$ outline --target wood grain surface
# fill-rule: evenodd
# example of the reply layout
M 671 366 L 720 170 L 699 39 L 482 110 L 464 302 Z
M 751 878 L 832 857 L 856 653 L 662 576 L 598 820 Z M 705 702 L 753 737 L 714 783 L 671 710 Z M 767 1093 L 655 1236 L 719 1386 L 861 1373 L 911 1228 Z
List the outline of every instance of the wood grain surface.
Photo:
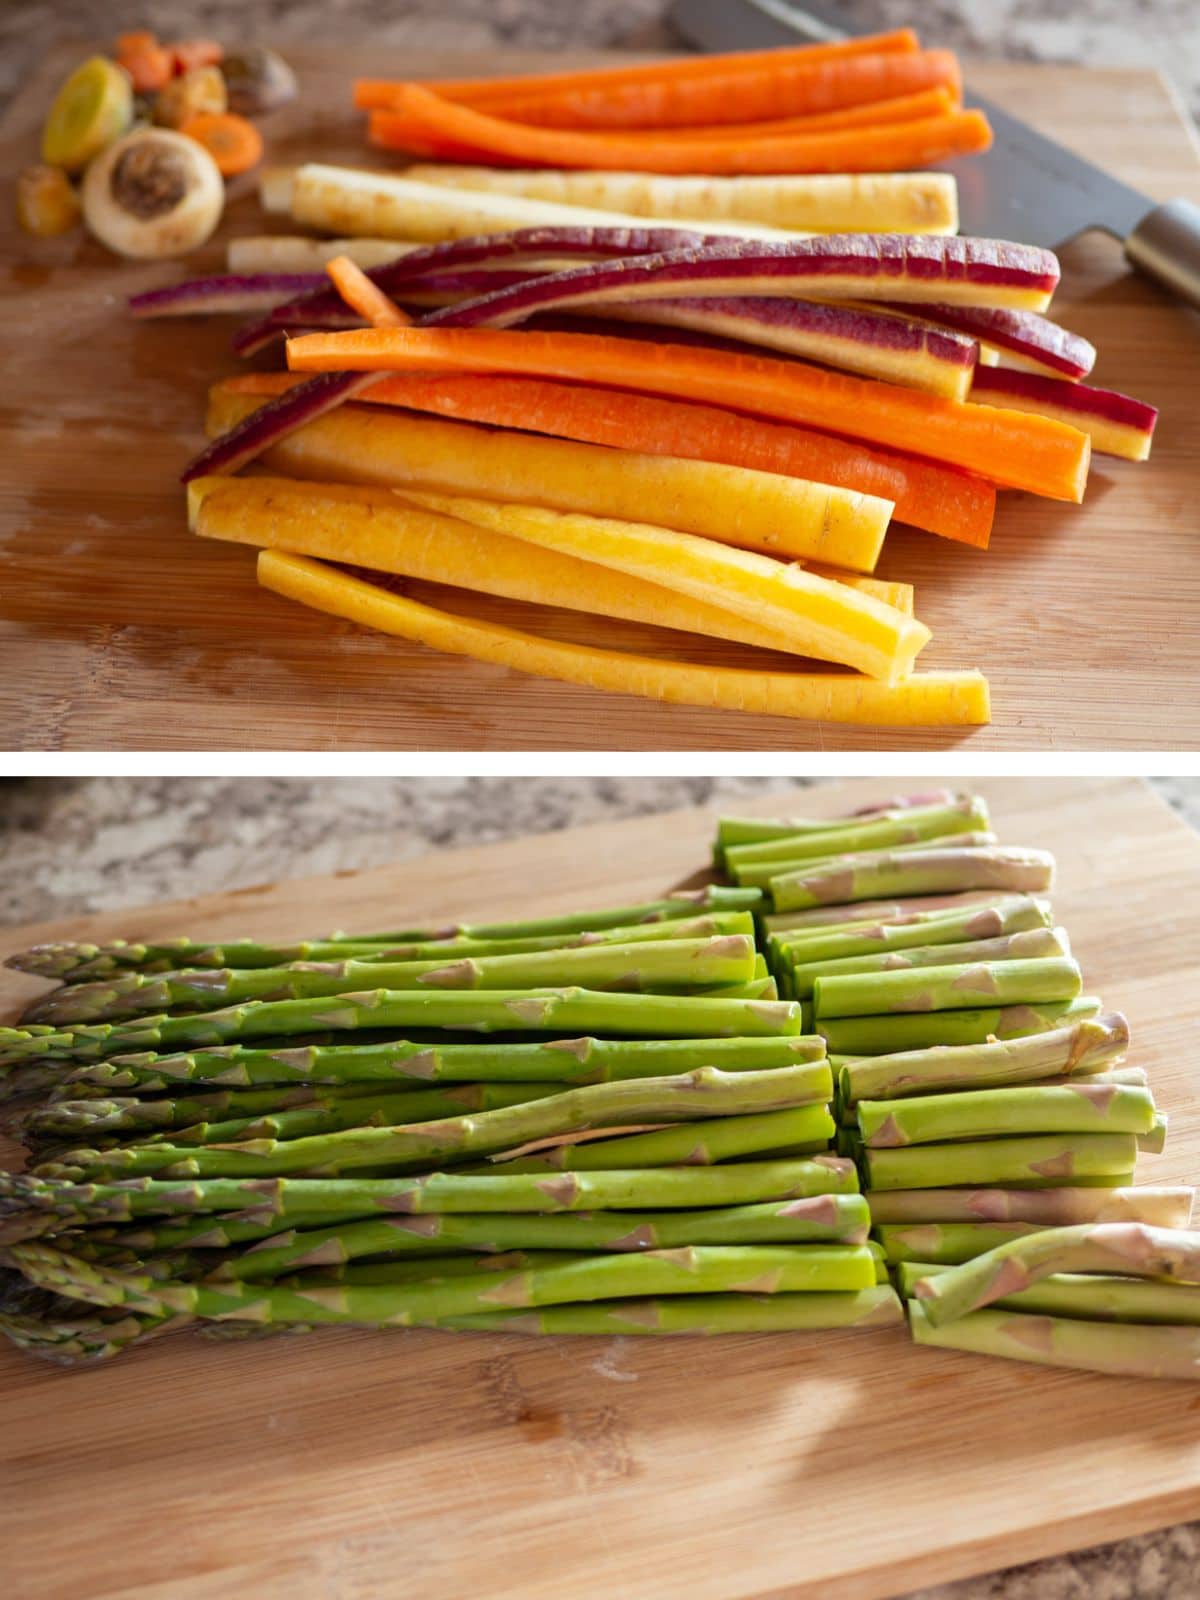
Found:
M 180 1334 L 93 1369 L 59 1370 L 0 1349 L 0 1565 L 3 1593 L 41 1600 L 360 1600 L 560 1600 L 638 1596 L 640 1600 L 864 1600 L 1149 1529 L 1200 1513 L 1199 1400 L 1189 1386 L 1061 1372 L 913 1347 L 902 1330 L 657 1341 L 325 1331 L 310 1337 L 214 1345 Z M 1200 1178 L 1196 995 L 1200 988 L 1200 841 L 1135 779 L 981 782 L 1005 840 L 1052 848 L 1060 861 L 1055 901 L 1093 990 L 1130 1015 L 1134 1048 L 1172 1122 L 1166 1153 L 1139 1159 L 1143 1183 Z M 3 931 L 0 956 L 36 938 L 294 933 L 634 901 L 700 877 L 714 821 L 712 813 L 685 811 L 420 858 L 386 867 Z M 878 779 L 797 796 L 793 806 L 828 814 L 881 793 Z M 39 985 L 9 973 L 0 988 L 0 1021 Z M 778 794 L 744 803 L 764 815 L 782 807 Z
M 21 237 L 4 211 L 6 277 L 0 309 L 6 381 L 0 412 L 0 547 L 7 555 L 0 604 L 0 746 L 39 749 L 910 749 L 969 743 L 970 748 L 1200 748 L 1200 564 L 1196 559 L 1200 410 L 1195 401 L 1200 319 L 1125 269 L 1117 243 L 1095 233 L 1066 248 L 1056 314 L 1102 347 L 1096 381 L 1146 397 L 1164 410 L 1149 466 L 1097 459 L 1083 509 L 1004 494 L 991 551 L 982 554 L 902 527 L 889 536 L 879 573 L 916 582 L 918 612 L 935 630 L 923 666 L 982 668 L 992 680 L 994 725 L 976 733 L 857 729 L 656 704 L 567 686 L 438 654 L 319 615 L 256 588 L 252 551 L 189 538 L 176 474 L 200 443 L 205 386 L 235 367 L 227 349 L 230 319 L 134 325 L 122 315 L 127 294 L 183 277 L 189 268 L 115 263 L 98 246 L 79 240 L 36 242 Z M 1200 195 L 1200 169 L 1184 118 L 1154 73 L 995 65 L 971 71 L 981 89 L 1153 196 Z M 370 162 L 348 94 L 355 72 L 455 73 L 522 70 L 562 57 L 428 54 L 383 64 L 369 49 L 294 50 L 305 94 L 269 127 L 271 159 Z M 415 595 L 561 638 L 729 665 L 789 664 L 732 644 L 414 584 Z M 30 160 L 60 56 L 18 98 L 0 134 L 0 159 L 10 172 Z M 221 237 L 263 230 L 256 202 L 247 194 L 230 208 Z M 216 242 L 188 266 L 219 267 L 223 252 Z

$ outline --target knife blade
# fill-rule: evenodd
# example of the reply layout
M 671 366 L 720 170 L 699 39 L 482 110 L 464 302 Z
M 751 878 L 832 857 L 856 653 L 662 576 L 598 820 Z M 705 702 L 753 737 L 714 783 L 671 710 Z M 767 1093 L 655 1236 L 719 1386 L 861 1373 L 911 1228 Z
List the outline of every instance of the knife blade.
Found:
M 986 113 L 996 135 L 992 148 L 984 154 L 935 164 L 957 177 L 961 232 L 1057 248 L 1087 229 L 1101 228 L 1122 241 L 1130 263 L 1181 297 L 1200 306 L 1200 208 L 1183 198 L 1160 205 L 1042 134 L 985 97 L 971 91 L 965 98 Z M 819 43 L 844 38 L 858 30 L 844 26 L 836 7 L 779 0 L 675 0 L 668 14 L 671 25 L 689 40 L 708 50 L 758 50 L 796 43 L 798 37 Z

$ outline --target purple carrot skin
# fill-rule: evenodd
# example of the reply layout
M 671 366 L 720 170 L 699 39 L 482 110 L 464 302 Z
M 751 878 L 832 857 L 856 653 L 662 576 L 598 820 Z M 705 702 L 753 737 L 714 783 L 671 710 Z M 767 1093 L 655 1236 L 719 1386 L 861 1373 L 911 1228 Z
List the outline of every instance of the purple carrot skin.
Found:
M 216 275 L 141 293 L 128 299 L 128 309 L 135 318 L 146 319 L 209 313 L 240 313 L 258 310 L 268 310 L 284 300 L 321 287 L 328 279 L 321 273 L 264 273 L 245 275 Z
M 364 392 L 379 375 L 367 373 L 322 373 L 263 405 L 216 439 L 188 465 L 181 477 L 184 485 L 203 475 L 235 472 L 272 445 L 298 428 Z
M 699 248 L 676 248 L 653 256 L 588 264 L 545 276 L 424 319 L 425 326 L 504 328 L 524 320 L 535 311 L 554 306 L 645 298 L 698 297 L 744 294 L 859 298 L 887 285 L 890 298 L 923 303 L 934 285 L 946 291 L 960 282 L 982 297 L 990 290 L 1021 290 L 1049 297 L 1058 281 L 1058 262 L 1050 252 L 1030 247 L 954 237 L 886 235 L 841 235 L 776 243 L 730 242 Z
M 946 327 L 1053 368 L 1065 377 L 1076 379 L 1087 377 L 1094 365 L 1097 350 L 1087 339 L 1063 328 L 1036 312 L 1017 309 L 930 304 L 921 306 L 921 315 Z M 913 314 L 913 306 L 898 301 L 886 303 L 896 313 Z
M 1031 410 L 1061 418 L 1090 433 L 1095 451 L 1138 461 L 1147 458 L 1158 415 L 1157 408 L 1124 394 L 1053 377 L 1010 369 L 982 367 L 976 369 L 969 398 L 977 403 Z

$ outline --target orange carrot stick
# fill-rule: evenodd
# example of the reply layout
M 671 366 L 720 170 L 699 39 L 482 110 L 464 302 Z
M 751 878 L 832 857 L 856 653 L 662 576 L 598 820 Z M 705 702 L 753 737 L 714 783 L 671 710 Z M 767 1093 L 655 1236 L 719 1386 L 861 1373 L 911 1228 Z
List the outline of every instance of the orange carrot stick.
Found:
M 405 87 L 400 111 L 371 113 L 368 137 L 380 147 L 424 154 L 437 153 L 501 164 L 704 174 L 890 171 L 923 167 L 950 156 L 988 149 L 992 130 L 981 111 L 961 111 L 880 128 L 848 129 L 754 141 L 737 136 L 708 139 L 636 136 L 536 128 L 490 116 L 445 100 L 414 84 Z
M 326 271 L 344 302 L 370 325 L 376 327 L 411 326 L 412 319 L 404 312 L 346 255 L 338 255 L 326 263 Z
M 369 390 L 369 400 L 477 423 L 508 427 L 647 453 L 706 460 L 820 482 L 895 501 L 894 519 L 978 548 L 987 548 L 995 507 L 995 489 L 981 478 L 916 457 L 874 449 L 808 428 L 782 425 L 712 406 L 598 387 L 534 378 L 469 374 L 399 374 L 383 378 Z M 296 374 L 263 372 L 238 375 L 219 386 L 229 392 L 274 396 L 303 380 Z
M 1089 436 L 1064 423 L 1030 414 L 945 399 L 900 386 L 823 369 L 798 361 L 587 334 L 479 329 L 406 328 L 308 334 L 288 341 L 288 367 L 301 371 L 448 371 L 505 372 L 600 384 L 718 404 L 791 423 L 820 427 L 903 451 L 927 455 L 1000 484 L 1058 499 L 1081 501 L 1090 457 Z
M 712 72 L 703 77 L 589 90 L 569 87 L 553 92 L 542 89 L 506 97 L 494 96 L 476 108 L 498 117 L 536 126 L 569 129 L 675 129 L 707 123 L 734 124 L 823 113 L 939 87 L 947 87 L 956 97 L 961 93 L 961 76 L 956 58 L 950 51 L 937 50 L 907 54 L 872 54 L 782 65 L 775 61 L 764 62 L 757 72 Z
M 822 132 L 855 127 L 873 127 L 945 114 L 958 109 L 958 101 L 951 90 L 943 86 L 911 94 L 828 112 L 773 120 L 749 122 L 737 125 L 738 135 L 746 140 L 778 137 L 783 135 Z M 672 130 L 672 138 L 689 139 L 705 139 L 729 136 L 729 127 L 719 124 Z M 626 137 L 637 137 L 639 130 L 628 130 Z M 657 138 L 658 134 L 650 133 L 644 137 Z

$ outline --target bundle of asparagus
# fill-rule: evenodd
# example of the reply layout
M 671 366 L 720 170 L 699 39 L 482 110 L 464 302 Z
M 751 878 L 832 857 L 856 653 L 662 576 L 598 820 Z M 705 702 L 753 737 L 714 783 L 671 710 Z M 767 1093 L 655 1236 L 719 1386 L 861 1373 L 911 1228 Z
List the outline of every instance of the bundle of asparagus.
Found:
M 32 1160 L 28 1174 L 0 1176 L 0 1326 L 23 1348 L 61 1360 L 92 1359 L 190 1323 L 291 1330 L 330 1322 L 550 1332 L 697 1332 L 846 1326 L 903 1319 L 877 1248 L 867 1246 L 869 1215 L 853 1163 L 833 1153 L 833 1076 L 822 1038 L 804 1033 L 801 1006 L 779 999 L 754 935 L 759 890 L 710 888 L 693 895 L 558 918 L 268 944 L 248 940 L 44 946 L 12 957 L 12 966 L 60 981 L 0 1035 L 0 1097 Z

